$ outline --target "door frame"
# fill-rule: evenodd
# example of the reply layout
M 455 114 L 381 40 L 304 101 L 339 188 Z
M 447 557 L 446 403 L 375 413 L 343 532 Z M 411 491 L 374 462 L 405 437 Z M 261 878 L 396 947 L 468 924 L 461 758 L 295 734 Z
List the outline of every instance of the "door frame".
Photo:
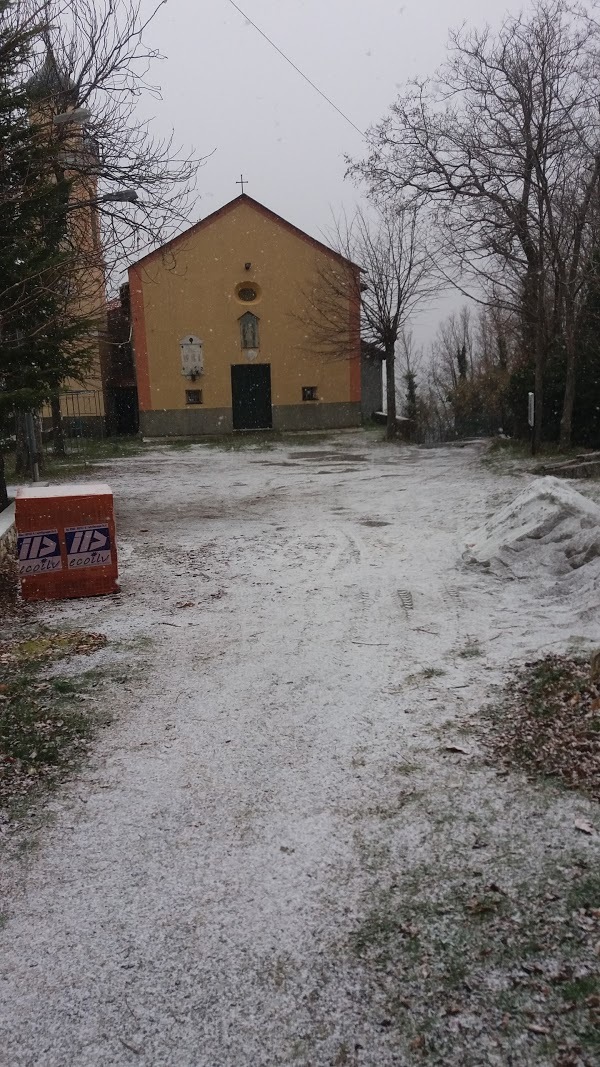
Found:
M 231 397 L 232 425 L 235 432 L 252 432 L 272 429 L 273 422 L 271 380 L 271 363 L 255 363 L 231 363 Z M 251 372 L 259 367 L 263 373 L 263 381 L 259 387 L 268 389 L 268 403 L 265 395 L 264 400 L 264 410 L 265 418 L 268 407 L 268 420 L 260 425 L 236 425 L 236 421 L 240 421 L 239 417 L 240 405 L 239 400 L 236 406 L 236 388 L 240 388 L 240 383 L 235 383 L 236 371 L 245 371 L 249 379 L 251 376 Z M 236 420 L 236 407 L 238 416 Z

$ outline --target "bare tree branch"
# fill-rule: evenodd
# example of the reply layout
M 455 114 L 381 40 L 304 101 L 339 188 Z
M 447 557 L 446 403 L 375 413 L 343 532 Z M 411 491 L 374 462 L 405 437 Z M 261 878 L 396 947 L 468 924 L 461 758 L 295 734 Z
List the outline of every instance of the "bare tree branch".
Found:
M 386 362 L 388 437 L 396 435 L 396 403 L 395 360 L 397 343 L 411 316 L 440 290 L 440 283 L 435 274 L 422 215 L 416 207 L 395 204 L 389 208 L 381 207 L 370 213 L 359 209 L 351 220 L 344 217 L 336 222 L 331 238 L 332 245 L 345 260 L 346 265 L 332 261 L 331 265 L 320 270 L 309 293 L 305 293 L 307 306 L 306 339 L 311 348 L 323 358 L 347 358 L 352 349 L 350 331 L 354 328 L 347 312 L 348 298 L 361 308 L 360 328 L 363 341 L 382 352 Z
M 530 12 L 505 18 L 498 32 L 463 29 L 451 35 L 447 61 L 432 79 L 413 83 L 392 106 L 389 116 L 369 134 L 369 158 L 350 169 L 367 182 L 376 198 L 407 197 L 428 206 L 456 282 L 466 292 L 471 281 L 481 288 L 487 301 L 519 314 L 523 347 L 536 368 L 536 444 L 540 441 L 544 369 L 547 357 L 559 336 L 565 338 L 570 369 L 574 367 L 573 327 L 579 295 L 586 282 L 596 230 L 600 143 L 599 26 L 582 7 L 564 0 L 535 0 Z M 564 437 L 568 437 L 571 400 L 565 393 Z

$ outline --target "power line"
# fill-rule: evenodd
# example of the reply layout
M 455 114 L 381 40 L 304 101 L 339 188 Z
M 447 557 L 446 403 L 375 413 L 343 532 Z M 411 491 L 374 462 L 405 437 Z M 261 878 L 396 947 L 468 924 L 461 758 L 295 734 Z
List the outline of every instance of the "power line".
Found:
M 279 54 L 331 107 L 357 132 L 364 138 L 364 132 L 358 128 L 352 120 L 320 89 L 275 43 L 233 0 L 227 0 L 247 21 Z

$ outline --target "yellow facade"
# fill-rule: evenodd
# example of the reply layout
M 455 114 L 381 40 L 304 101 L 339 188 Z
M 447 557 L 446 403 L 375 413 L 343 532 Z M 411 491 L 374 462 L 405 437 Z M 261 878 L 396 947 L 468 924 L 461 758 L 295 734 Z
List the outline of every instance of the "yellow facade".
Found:
M 67 216 L 69 245 L 77 251 L 72 285 L 74 314 L 88 320 L 91 325 L 88 343 L 90 354 L 90 365 L 83 381 L 69 379 L 62 384 L 61 412 L 64 417 L 81 421 L 93 429 L 93 420 L 104 426 L 105 404 L 102 370 L 103 347 L 107 342 L 106 311 L 106 286 L 104 262 L 100 234 L 100 224 L 98 208 L 94 202 L 98 194 L 97 181 L 92 176 L 75 182 L 72 188 L 71 199 Z M 82 130 L 76 126 L 71 132 L 65 148 L 75 156 L 91 151 L 85 147 Z M 72 179 L 74 175 L 67 170 L 67 176 Z
M 269 367 L 273 427 L 285 429 L 354 425 L 360 422 L 360 342 L 354 266 L 275 215 L 245 194 L 129 269 L 136 365 L 142 431 L 159 435 L 217 433 L 232 430 L 232 366 L 252 363 Z M 325 359 L 317 353 L 310 341 L 307 320 L 309 297 L 324 270 L 334 268 L 348 284 L 340 296 L 340 313 L 352 342 L 345 358 Z M 203 372 L 193 381 L 183 375 L 180 342 L 189 337 L 202 342 Z M 239 319 L 249 312 L 258 318 L 258 350 L 245 348 Z M 189 391 L 201 392 L 201 404 L 189 404 Z M 316 390 L 317 400 L 303 400 L 303 388 Z M 255 291 L 255 299 L 243 301 L 239 291 Z
M 107 343 L 106 289 L 105 267 L 101 242 L 99 212 L 95 201 L 98 194 L 97 180 L 93 175 L 93 157 L 88 160 L 91 176 L 80 177 L 79 171 L 64 170 L 66 177 L 72 181 L 71 196 L 66 215 L 67 247 L 73 250 L 73 266 L 69 280 L 71 294 L 70 305 L 73 316 L 89 321 L 90 327 L 85 346 L 89 353 L 89 366 L 83 380 L 68 378 L 60 386 L 60 411 L 68 426 L 94 434 L 104 432 L 105 402 L 102 367 L 104 349 Z M 62 145 L 62 153 L 76 157 L 84 156 L 94 150 L 86 147 L 83 131 L 79 125 L 66 126 L 67 134 Z M 55 107 L 51 100 L 46 100 L 41 109 L 31 111 L 36 121 L 51 122 Z M 49 419 L 51 415 L 50 405 L 45 405 L 41 417 Z

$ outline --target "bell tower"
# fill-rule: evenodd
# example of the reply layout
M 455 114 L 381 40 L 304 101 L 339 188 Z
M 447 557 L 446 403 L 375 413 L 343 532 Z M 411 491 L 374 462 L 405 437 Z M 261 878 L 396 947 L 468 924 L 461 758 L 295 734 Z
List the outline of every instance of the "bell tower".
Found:
M 61 383 L 60 398 L 52 402 L 52 419 L 56 444 L 62 444 L 61 419 L 67 434 L 72 431 L 93 435 L 104 433 L 105 400 L 103 376 L 104 354 L 107 349 L 105 265 L 102 252 L 98 198 L 98 145 L 77 113 L 79 103 L 76 85 L 67 72 L 60 68 L 51 44 L 47 39 L 44 61 L 27 83 L 31 119 L 47 136 L 50 147 L 49 164 L 56 181 L 64 186 L 64 245 L 73 251 L 73 264 L 68 281 L 73 314 L 90 321 L 90 366 L 84 382 L 71 380 Z

